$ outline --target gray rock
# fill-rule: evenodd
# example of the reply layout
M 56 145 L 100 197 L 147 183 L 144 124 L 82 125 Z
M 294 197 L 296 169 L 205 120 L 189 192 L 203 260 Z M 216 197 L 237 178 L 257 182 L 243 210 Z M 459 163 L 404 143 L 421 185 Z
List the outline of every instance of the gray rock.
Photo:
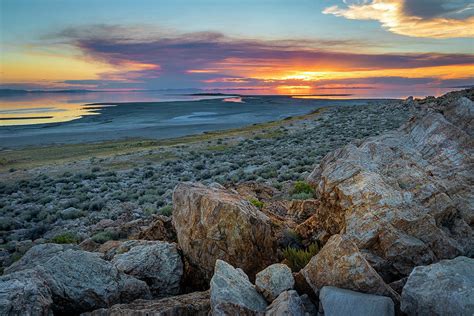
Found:
M 324 316 L 338 316 L 342 315 L 361 316 L 391 316 L 395 315 L 393 301 L 388 297 L 362 293 L 330 286 L 324 286 L 320 292 L 320 305 L 323 310 L 319 312 L 324 314 Z
M 268 307 L 266 311 L 265 316 L 305 316 L 305 310 L 303 302 L 295 290 L 291 290 L 289 291 L 285 291 L 280 294 Z
M 307 294 L 304 294 L 300 296 L 301 299 L 304 307 L 305 313 L 305 315 L 317 315 L 318 310 Z
M 53 295 L 54 307 L 55 311 L 63 313 L 82 312 L 109 306 L 121 302 L 129 302 L 139 298 L 150 298 L 150 293 L 148 287 L 145 282 L 136 279 L 121 272 L 111 263 L 100 258 L 99 254 L 73 250 L 67 250 L 54 256 L 43 265 L 37 268 L 45 279 Z
M 183 272 L 183 263 L 177 249 L 176 244 L 172 243 L 157 241 L 149 241 L 144 244 L 135 246 L 125 253 L 116 255 L 112 260 L 113 263 L 119 270 L 124 272 L 146 282 L 149 286 L 154 296 L 159 297 L 178 294 L 180 290 L 180 283 Z
M 52 244 L 45 244 L 32 247 L 20 260 L 6 270 L 7 276 L 13 280 L 19 271 L 28 271 L 39 277 L 31 279 L 37 286 L 46 289 L 51 293 L 52 303 L 51 307 L 55 312 L 64 313 L 77 313 L 108 306 L 121 302 L 129 302 L 138 298 L 150 298 L 150 292 L 146 283 L 124 273 L 120 271 L 111 263 L 102 259 L 100 254 L 77 250 L 76 246 Z
M 208 316 L 210 309 L 209 291 L 204 292 L 197 292 L 171 297 L 164 298 L 157 300 L 137 300 L 129 304 L 118 304 L 106 309 L 99 309 L 92 312 L 84 314 L 80 316 L 111 316 L 115 315 L 126 316 L 198 316 Z
M 474 260 L 466 257 L 458 257 L 451 260 L 444 260 L 432 265 L 416 267 L 410 275 L 407 282 L 402 291 L 401 310 L 407 314 L 420 315 L 474 315 Z
M 272 302 L 274 300 L 284 291 L 289 290 L 293 288 L 295 282 L 291 270 L 287 265 L 283 264 L 274 264 L 269 266 L 257 274 L 255 284 L 258 291 L 266 298 L 268 302 Z
M 34 270 L 24 270 L 26 271 L 16 272 L 0 277 L 0 315 L 6 316 L 21 315 L 36 315 L 41 316 L 52 315 L 52 305 L 53 303 L 50 290 L 42 277 Z
M 14 272 L 28 269 L 32 269 L 40 265 L 45 263 L 55 255 L 60 253 L 69 249 L 78 249 L 78 247 L 73 245 L 65 244 L 61 244 L 47 243 L 34 246 L 27 251 L 21 258 L 21 259 L 12 264 L 11 266 L 6 268 L 4 272 L 6 274 Z
M 239 314 L 244 315 L 263 314 L 267 306 L 265 299 L 261 296 L 250 282 L 247 275 L 240 269 L 236 269 L 226 262 L 221 260 L 217 260 L 215 266 L 215 271 L 210 284 L 211 310 L 213 315 L 230 315 Z

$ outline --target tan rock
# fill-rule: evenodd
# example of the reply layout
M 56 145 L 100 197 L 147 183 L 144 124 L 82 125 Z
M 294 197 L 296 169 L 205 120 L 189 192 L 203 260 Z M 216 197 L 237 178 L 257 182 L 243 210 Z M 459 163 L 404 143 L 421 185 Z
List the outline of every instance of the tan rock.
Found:
M 446 258 L 474 254 L 474 242 L 472 226 L 474 222 L 474 202 L 472 160 L 474 153 L 473 129 L 474 105 L 471 100 L 450 95 L 442 98 L 419 102 L 422 113 L 411 120 L 400 129 L 383 135 L 352 143 L 327 155 L 320 164 L 307 179 L 315 186 L 321 205 L 316 213 L 295 230 L 304 237 L 324 241 L 333 234 L 343 234 L 348 237 L 362 250 L 366 251 L 367 258 L 389 283 L 407 276 L 415 266 L 424 265 Z
M 313 291 L 317 294 L 322 287 L 327 286 L 332 286 L 366 293 L 390 296 L 394 301 L 399 302 L 400 298 L 398 294 L 394 291 L 385 283 L 381 277 L 370 265 L 353 242 L 347 237 L 340 235 L 333 235 L 319 253 L 311 259 L 311 260 L 301 272 L 308 284 L 312 287 Z
M 276 255 L 276 243 L 272 226 L 270 219 L 249 202 L 238 195 L 222 188 L 210 187 L 194 183 L 181 183 L 175 189 L 173 196 L 173 223 L 176 230 L 178 243 L 191 267 L 195 270 L 193 278 L 200 279 L 206 284 L 212 277 L 215 263 L 217 259 L 222 259 L 234 266 L 242 269 L 253 279 L 256 273 L 277 260 Z

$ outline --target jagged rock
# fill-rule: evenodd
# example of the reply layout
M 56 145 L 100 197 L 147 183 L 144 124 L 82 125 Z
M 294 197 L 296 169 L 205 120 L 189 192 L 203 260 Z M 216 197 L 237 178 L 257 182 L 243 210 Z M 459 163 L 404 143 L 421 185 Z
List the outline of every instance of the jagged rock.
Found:
M 178 243 L 190 265 L 194 270 L 193 276 L 205 284 L 212 276 L 215 263 L 217 259 L 222 259 L 237 267 L 242 268 L 252 279 L 257 272 L 277 260 L 276 255 L 276 243 L 270 219 L 249 202 L 238 195 L 217 187 L 207 187 L 201 184 L 191 183 L 180 183 L 175 189 L 173 196 L 173 223 L 176 228 Z
M 287 265 L 283 264 L 274 264 L 269 266 L 263 270 L 261 272 L 257 273 L 255 283 L 257 290 L 265 297 L 268 302 L 272 302 L 274 300 L 284 291 L 292 289 L 294 285 L 295 281 L 293 277 L 291 269 Z
M 333 235 L 319 253 L 313 257 L 310 261 L 300 272 L 316 294 L 323 286 L 334 286 L 366 293 L 389 296 L 397 302 L 399 302 L 399 295 L 388 286 L 374 269 L 370 265 L 364 257 L 359 251 L 356 245 L 347 237 L 340 235 Z
M 124 253 L 115 255 L 111 262 L 120 270 L 124 272 L 146 282 L 154 296 L 158 297 L 178 294 L 180 290 L 180 283 L 183 272 L 183 265 L 181 257 L 178 252 L 176 244 L 158 241 L 148 241 L 145 243 L 134 246 L 128 251 Z
M 129 302 L 138 298 L 150 298 L 150 292 L 146 283 L 121 272 L 109 262 L 102 259 L 98 253 L 92 253 L 80 250 L 76 250 L 64 245 L 46 244 L 33 247 L 13 266 L 7 272 L 13 275 L 15 271 L 34 271 L 40 278 L 39 287 L 46 287 L 50 291 L 53 302 L 51 308 L 56 313 L 77 313 L 108 306 L 121 302 Z
M 79 245 L 80 248 L 85 251 L 94 252 L 102 245 L 94 241 L 90 238 L 86 238 L 88 239 L 83 240 Z
M 305 310 L 303 302 L 295 290 L 291 290 L 289 291 L 284 291 L 268 306 L 266 311 L 265 316 L 279 316 L 283 315 L 300 316 L 305 316 Z
M 393 301 L 387 297 L 362 293 L 330 286 L 324 286 L 320 292 L 320 306 L 323 309 L 318 312 L 326 316 L 338 316 L 342 315 L 363 316 L 395 316 L 395 309 Z
M 401 305 L 401 310 L 410 315 L 474 315 L 474 260 L 466 257 L 458 257 L 451 260 L 443 260 L 435 264 L 417 267 L 411 273 L 405 286 L 403 287 Z
M 318 310 L 311 299 L 310 298 L 308 294 L 304 294 L 300 296 L 301 301 L 302 301 L 306 316 L 317 315 Z
M 171 218 L 164 216 L 160 215 L 155 217 L 153 221 L 146 227 L 139 232 L 135 237 L 136 238 L 131 237 L 132 239 L 149 240 L 158 240 L 172 242 L 176 241 L 176 233 L 172 224 Z
M 210 287 L 210 295 L 212 315 L 216 316 L 221 315 L 252 315 L 263 314 L 267 306 L 265 299 L 261 296 L 250 282 L 248 276 L 239 268 L 235 269 L 234 267 L 222 260 L 217 260 L 216 262 L 214 275 L 211 280 Z
M 66 244 L 61 244 L 48 243 L 44 244 L 41 244 L 34 246 L 27 251 L 21 258 L 21 259 L 15 262 L 4 270 L 5 274 L 28 269 L 33 269 L 39 265 L 45 264 L 49 260 L 55 255 L 65 251 L 69 249 L 78 249 L 78 247 L 74 245 Z
M 307 179 L 314 185 L 322 205 L 304 228 L 323 242 L 329 236 L 343 232 L 362 250 L 367 250 L 376 260 L 373 265 L 383 276 L 386 282 L 392 282 L 407 276 L 415 266 L 424 265 L 446 258 L 474 254 L 474 242 L 472 226 L 474 222 L 474 195 L 471 188 L 474 180 L 472 169 L 474 117 L 474 103 L 466 98 L 457 99 L 450 96 L 425 102 L 423 114 L 412 119 L 399 130 L 382 135 L 351 143 L 327 155 Z
M 50 291 L 44 279 L 39 275 L 37 271 L 29 269 L 23 271 L 15 272 L 0 277 L 0 315 L 6 316 L 27 315 L 49 316 L 53 314 L 52 307 L 53 302 Z
M 118 304 L 106 309 L 99 309 L 92 312 L 83 314 L 82 316 L 112 316 L 116 315 L 125 316 L 147 316 L 151 315 L 156 316 L 208 316 L 210 309 L 210 300 L 209 291 L 197 292 L 176 296 L 164 298 L 157 300 L 137 300 L 128 304 Z
M 124 241 L 110 240 L 101 245 L 97 250 L 97 252 L 102 253 L 105 260 L 112 260 L 115 255 L 127 252 L 128 251 L 133 247 L 144 244 L 148 241 L 140 240 L 130 240 Z
M 300 221 L 305 221 L 316 212 L 319 207 L 319 201 L 314 199 L 309 199 L 307 200 L 292 200 L 288 202 L 288 215 L 289 215 Z

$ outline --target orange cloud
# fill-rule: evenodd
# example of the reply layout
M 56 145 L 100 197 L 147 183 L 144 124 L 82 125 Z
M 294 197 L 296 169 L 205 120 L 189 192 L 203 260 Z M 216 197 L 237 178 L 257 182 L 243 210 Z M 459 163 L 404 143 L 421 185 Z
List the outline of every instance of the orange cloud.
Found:
M 474 16 L 458 19 L 450 17 L 436 16 L 423 17 L 407 14 L 406 7 L 408 0 L 376 0 L 366 1 L 352 3 L 344 1 L 348 3 L 347 7 L 331 6 L 322 11 L 325 14 L 331 14 L 349 19 L 364 20 L 376 20 L 380 22 L 385 29 L 397 34 L 414 37 L 439 38 L 474 37 Z M 472 4 L 459 9 L 458 13 L 473 9 Z M 435 0 L 432 5 L 437 5 Z

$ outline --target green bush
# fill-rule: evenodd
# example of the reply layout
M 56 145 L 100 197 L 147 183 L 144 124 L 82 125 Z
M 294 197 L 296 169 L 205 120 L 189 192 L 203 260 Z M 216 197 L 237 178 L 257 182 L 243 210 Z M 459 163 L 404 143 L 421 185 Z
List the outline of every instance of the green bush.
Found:
M 119 238 L 118 234 L 111 232 L 105 231 L 94 234 L 91 238 L 94 242 L 102 244 L 110 240 L 116 240 Z
M 75 234 L 71 232 L 66 232 L 58 235 L 54 236 L 51 240 L 52 243 L 61 244 L 74 244 L 78 243 L 79 239 L 76 234 Z
M 293 272 L 297 272 L 301 270 L 311 259 L 315 255 L 320 251 L 318 245 L 313 243 L 306 249 L 300 249 L 289 247 L 283 250 L 283 254 Z
M 170 204 L 165 206 L 161 208 L 160 207 L 159 213 L 162 215 L 167 216 L 171 216 L 172 214 L 173 208 L 174 207 Z
M 302 181 L 296 181 L 292 192 L 293 195 L 298 194 L 304 193 L 313 195 L 314 194 L 314 190 L 312 186 L 306 182 Z
M 259 209 L 262 209 L 264 205 L 264 203 L 255 198 L 252 198 L 248 201 Z

